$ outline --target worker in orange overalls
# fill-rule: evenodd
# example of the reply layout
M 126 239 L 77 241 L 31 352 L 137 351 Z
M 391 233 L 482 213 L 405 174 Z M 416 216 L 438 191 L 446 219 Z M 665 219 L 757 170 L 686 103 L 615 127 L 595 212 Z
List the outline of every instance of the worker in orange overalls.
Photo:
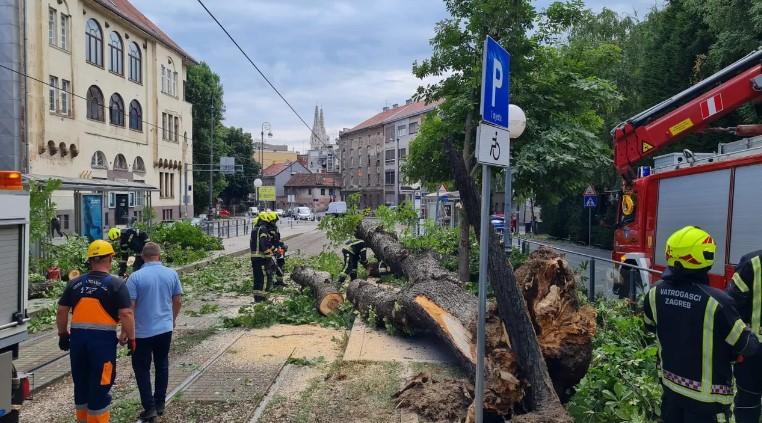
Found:
M 111 244 L 103 240 L 96 240 L 89 245 L 87 255 L 90 271 L 73 280 L 68 283 L 58 303 L 57 322 L 59 337 L 59 348 L 65 351 L 70 350 L 70 355 L 77 423 L 108 423 L 110 418 L 111 388 L 115 378 L 115 369 L 117 337 L 117 325 L 120 321 L 122 325 L 119 341 L 123 344 L 127 344 L 131 351 L 135 349 L 135 335 L 134 320 L 128 288 L 123 280 L 109 273 L 115 253 Z M 70 332 L 68 328 L 70 310 L 72 311 Z

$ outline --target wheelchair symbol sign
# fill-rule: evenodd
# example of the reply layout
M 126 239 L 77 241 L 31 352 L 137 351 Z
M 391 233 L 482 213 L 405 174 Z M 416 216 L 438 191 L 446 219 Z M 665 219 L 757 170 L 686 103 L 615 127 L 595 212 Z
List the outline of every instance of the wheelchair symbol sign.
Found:
M 477 129 L 477 161 L 480 163 L 494 166 L 505 167 L 509 166 L 509 132 L 505 129 L 482 122 Z

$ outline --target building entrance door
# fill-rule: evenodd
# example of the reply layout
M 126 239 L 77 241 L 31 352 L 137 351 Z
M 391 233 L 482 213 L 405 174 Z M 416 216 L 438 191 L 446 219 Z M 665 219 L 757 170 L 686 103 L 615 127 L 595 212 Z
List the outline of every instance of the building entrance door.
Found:
M 128 194 L 116 194 L 115 197 L 116 202 L 115 211 L 115 225 L 127 225 L 129 221 L 129 198 Z

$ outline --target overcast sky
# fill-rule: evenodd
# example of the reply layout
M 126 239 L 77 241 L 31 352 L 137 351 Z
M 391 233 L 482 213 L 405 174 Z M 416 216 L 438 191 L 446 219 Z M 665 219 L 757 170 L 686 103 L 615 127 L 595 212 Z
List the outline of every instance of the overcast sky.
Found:
M 412 63 L 430 56 L 429 40 L 433 35 L 435 23 L 448 16 L 441 0 L 204 0 L 206 4 L 308 123 L 312 125 L 315 104 L 323 107 L 328 135 L 334 140 L 341 128 L 353 126 L 381 111 L 383 106 L 406 102 L 420 83 L 411 73 Z M 225 124 L 244 128 L 258 138 L 262 121 L 272 123 L 273 142 L 304 150 L 309 140 L 309 132 L 246 61 L 195 0 L 131 0 L 134 4 L 197 60 L 207 62 L 221 77 L 225 92 Z M 586 0 L 589 7 L 598 10 L 604 6 L 621 13 L 642 16 L 660 0 Z M 548 4 L 549 0 L 535 1 L 538 10 Z

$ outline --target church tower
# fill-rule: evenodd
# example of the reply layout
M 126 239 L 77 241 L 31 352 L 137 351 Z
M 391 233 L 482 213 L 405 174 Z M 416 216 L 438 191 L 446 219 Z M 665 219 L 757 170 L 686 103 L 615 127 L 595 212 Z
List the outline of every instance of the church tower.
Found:
M 329 144 L 329 139 L 325 127 L 323 110 L 316 105 L 314 114 L 314 118 L 310 140 L 310 149 L 319 149 Z

